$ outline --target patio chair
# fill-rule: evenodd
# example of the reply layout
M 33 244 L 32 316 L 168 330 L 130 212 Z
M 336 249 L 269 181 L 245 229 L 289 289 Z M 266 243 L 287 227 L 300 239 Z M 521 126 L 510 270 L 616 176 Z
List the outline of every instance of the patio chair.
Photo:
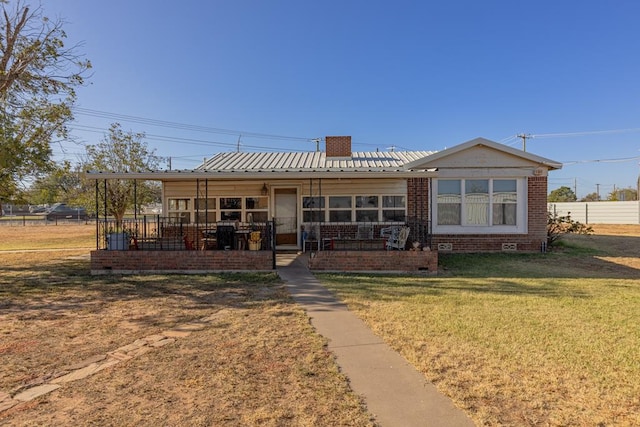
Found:
M 409 234 L 411 228 L 404 226 L 400 228 L 396 227 L 392 228 L 391 234 L 388 239 L 385 246 L 387 250 L 393 249 L 404 250 L 406 245 Z
M 194 242 L 186 235 L 184 235 L 183 239 L 184 241 L 186 251 L 187 250 L 195 250 Z

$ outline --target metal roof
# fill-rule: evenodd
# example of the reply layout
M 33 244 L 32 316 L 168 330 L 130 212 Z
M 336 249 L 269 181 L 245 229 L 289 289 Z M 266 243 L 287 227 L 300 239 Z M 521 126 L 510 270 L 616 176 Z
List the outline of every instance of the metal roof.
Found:
M 232 172 L 280 172 L 323 171 L 330 172 L 353 171 L 397 171 L 404 170 L 406 164 L 428 157 L 435 153 L 430 151 L 409 151 L 377 152 L 353 152 L 351 157 L 326 157 L 326 152 L 235 152 L 219 153 L 195 169 L 201 171 Z

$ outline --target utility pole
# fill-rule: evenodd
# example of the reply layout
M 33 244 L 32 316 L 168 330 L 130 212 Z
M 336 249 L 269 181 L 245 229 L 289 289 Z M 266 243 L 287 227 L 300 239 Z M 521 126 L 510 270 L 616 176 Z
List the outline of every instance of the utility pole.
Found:
M 597 201 L 600 201 L 600 184 L 597 183 L 596 186 L 597 192 L 596 190 L 597 197 Z
M 529 134 L 525 134 L 523 133 L 518 135 L 517 136 L 517 137 L 522 139 L 523 149 L 523 151 L 527 152 L 526 151 L 526 140 L 531 138 L 533 137 Z
M 311 141 L 316 143 L 316 152 L 319 152 L 320 150 L 320 143 L 321 139 L 319 138 L 314 138 L 316 139 L 312 139 Z
M 577 197 L 577 178 L 574 177 L 574 195 L 575 193 Z

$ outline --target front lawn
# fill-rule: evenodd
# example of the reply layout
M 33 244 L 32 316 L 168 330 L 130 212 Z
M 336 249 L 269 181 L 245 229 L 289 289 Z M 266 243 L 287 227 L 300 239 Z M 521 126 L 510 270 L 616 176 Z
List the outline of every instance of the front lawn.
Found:
M 612 245 L 611 236 L 582 236 L 568 240 L 568 245 L 551 254 L 440 255 L 442 271 L 438 277 L 415 277 L 319 274 L 319 278 L 342 299 L 380 335 L 468 413 L 478 425 L 640 425 L 640 273 L 637 255 L 605 250 L 609 247 L 638 248 L 640 238 L 626 236 L 624 244 Z

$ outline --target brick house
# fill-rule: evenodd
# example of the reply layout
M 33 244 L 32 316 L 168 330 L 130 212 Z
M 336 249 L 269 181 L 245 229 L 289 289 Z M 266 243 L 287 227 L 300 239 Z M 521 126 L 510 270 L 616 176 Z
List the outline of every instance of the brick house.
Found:
M 406 249 L 428 247 L 432 252 L 538 251 L 546 240 L 547 178 L 549 171 L 561 168 L 560 163 L 482 138 L 477 138 L 438 152 L 426 151 L 352 152 L 350 136 L 327 136 L 325 152 L 255 153 L 230 152 L 217 154 L 194 170 L 162 171 L 135 173 L 89 172 L 88 176 L 98 181 L 116 178 L 161 181 L 163 192 L 163 216 L 173 221 L 198 230 L 222 223 L 249 224 L 254 227 L 274 219 L 276 248 L 318 251 L 319 256 L 311 260 L 317 269 L 324 262 L 335 267 L 340 261 L 337 249 L 354 252 L 364 248 L 362 241 L 379 239 L 382 230 L 395 225 L 406 225 L 411 231 L 406 243 Z M 192 236 L 200 248 L 200 234 L 197 230 Z M 385 247 L 371 242 L 376 249 Z M 369 262 L 360 258 L 360 265 Z

